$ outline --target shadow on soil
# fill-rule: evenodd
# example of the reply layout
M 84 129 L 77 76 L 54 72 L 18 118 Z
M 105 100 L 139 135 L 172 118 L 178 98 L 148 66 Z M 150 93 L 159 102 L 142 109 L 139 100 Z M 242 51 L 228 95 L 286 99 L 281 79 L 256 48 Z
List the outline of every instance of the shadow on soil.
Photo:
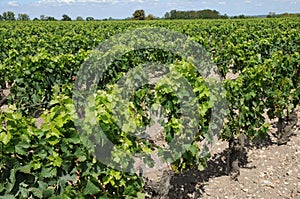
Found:
M 227 164 L 226 160 L 228 156 L 229 150 L 227 147 L 225 150 L 220 153 L 215 154 L 207 163 L 207 167 L 204 171 L 199 171 L 196 169 L 191 169 L 181 174 L 176 174 L 171 177 L 170 183 L 172 186 L 169 191 L 168 198 L 185 199 L 190 199 L 201 198 L 205 191 L 204 188 L 205 184 L 210 181 L 209 179 L 223 176 L 227 176 Z M 247 142 L 245 144 L 246 149 L 249 149 L 267 147 L 274 145 L 278 145 L 278 142 L 273 142 L 269 135 L 265 139 L 261 140 L 253 140 L 251 143 Z M 255 169 L 255 167 L 247 167 L 248 162 L 247 154 L 245 153 L 240 165 L 239 164 L 240 168 Z M 291 134 L 290 138 L 295 135 L 296 134 Z
M 229 156 L 229 149 L 228 147 L 219 153 L 217 153 L 207 162 L 207 166 L 205 170 L 199 171 L 196 169 L 191 169 L 179 174 L 168 174 L 170 180 L 168 184 L 169 191 L 163 191 L 167 195 L 162 196 L 149 186 L 147 192 L 152 193 L 150 198 L 169 199 L 197 199 L 204 195 L 205 192 L 204 187 L 208 183 L 210 179 L 223 176 L 227 176 L 228 170 L 227 160 Z M 245 140 L 245 145 L 246 151 L 240 159 L 239 167 L 249 169 L 255 169 L 255 167 L 247 167 L 250 162 L 248 161 L 247 152 L 250 149 L 256 149 L 267 148 L 273 145 L 284 145 L 293 137 L 298 135 L 295 134 L 296 130 L 294 129 L 290 131 L 284 138 L 283 142 L 276 138 L 276 136 L 274 133 L 270 133 L 263 139 L 255 139 L 250 142 Z M 167 187 L 159 185 L 158 189 L 164 189 Z
M 203 194 L 204 190 L 204 183 L 209 181 L 210 177 L 211 178 L 227 175 L 226 170 L 227 166 L 226 159 L 228 153 L 227 149 L 222 152 L 212 157 L 212 159 L 207 162 L 207 167 L 204 171 L 199 171 L 196 169 L 192 169 L 185 172 L 181 174 L 177 174 L 172 177 L 170 183 L 172 187 L 169 191 L 168 197 L 171 198 L 183 199 L 194 198 L 199 198 Z

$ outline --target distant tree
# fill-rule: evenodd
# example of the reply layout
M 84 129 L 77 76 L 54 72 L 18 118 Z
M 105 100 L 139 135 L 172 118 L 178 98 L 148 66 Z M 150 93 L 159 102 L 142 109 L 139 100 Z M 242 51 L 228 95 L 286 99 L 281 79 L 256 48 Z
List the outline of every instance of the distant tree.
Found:
M 224 19 L 229 19 L 229 16 L 226 14 L 225 14 L 220 17 Z
M 238 18 L 243 19 L 253 18 L 251 16 L 247 16 L 243 14 L 241 15 L 239 15 Z
M 171 10 L 170 13 L 170 19 L 174 19 L 179 18 L 177 14 L 177 11 L 175 10 Z
M 53 18 L 55 17 L 42 15 L 40 16 L 40 20 L 45 21 L 57 21 L 57 19 Z
M 151 14 L 150 14 L 144 19 L 149 20 L 154 20 L 156 18 Z
M 205 9 L 206 10 L 193 11 L 195 10 L 187 11 L 183 11 L 171 10 L 171 11 L 166 13 L 164 16 L 165 19 L 215 19 L 224 18 L 228 18 L 228 16 L 226 15 L 220 15 L 220 13 L 219 12 L 215 10 Z
M 294 17 L 299 17 L 300 15 L 300 13 L 288 13 L 286 12 L 281 14 L 277 14 L 274 12 L 269 12 L 269 15 L 268 13 L 267 18 L 279 18 Z
M 300 13 L 282 13 L 284 14 L 274 15 L 277 17 L 300 17 Z
M 72 20 L 67 14 L 63 14 L 62 17 L 62 19 L 60 20 L 65 21 L 72 21 Z
M 43 20 L 47 20 L 46 19 L 45 15 L 40 15 L 40 20 L 45 21 Z
M 170 13 L 168 12 L 166 12 L 164 16 L 165 19 L 170 19 Z
M 76 21 L 84 21 L 84 20 L 81 16 L 77 16 Z
M 8 14 L 8 19 L 11 21 L 17 20 L 15 18 L 15 16 L 14 12 L 9 11 L 7 12 Z
M 2 16 L 3 20 L 7 20 L 8 16 L 7 18 L 7 13 L 5 11 Z
M 35 21 L 39 21 L 40 19 L 36 17 L 32 20 Z
M 143 10 L 136 10 L 133 14 L 133 18 L 137 20 L 145 20 L 145 11 Z
M 3 21 L 4 20 L 2 15 L 0 13 L 0 21 Z
M 15 14 L 11 11 L 7 11 L 9 12 L 4 12 L 3 15 L 3 20 L 9 21 L 13 21 L 17 19 L 15 19 Z
M 86 17 L 86 21 L 94 21 L 95 20 L 94 17 Z
M 16 20 L 25 21 L 29 21 L 30 19 L 29 15 L 27 14 L 18 14 L 18 19 Z
M 276 13 L 274 12 L 269 12 L 269 15 L 268 13 L 267 18 L 275 18 L 276 17 Z
M 48 16 L 46 17 L 47 21 L 57 21 L 57 19 L 55 19 L 55 18 L 51 16 Z

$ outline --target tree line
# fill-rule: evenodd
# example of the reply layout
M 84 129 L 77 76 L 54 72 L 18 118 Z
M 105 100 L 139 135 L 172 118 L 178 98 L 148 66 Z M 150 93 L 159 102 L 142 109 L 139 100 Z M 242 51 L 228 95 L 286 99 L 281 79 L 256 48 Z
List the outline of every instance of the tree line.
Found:
M 28 14 L 18 14 L 17 19 L 14 12 L 10 11 L 6 12 L 5 12 L 1 15 L 0 13 L 0 21 L 12 21 L 19 20 L 26 21 L 30 20 L 30 18 Z
M 205 10 L 193 11 L 195 10 L 187 11 L 181 11 L 173 10 L 169 12 L 167 12 L 164 16 L 165 19 L 215 19 L 226 18 L 230 18 L 225 14 L 226 15 L 221 15 L 218 11 L 214 10 L 206 9 Z
M 275 18 L 290 17 L 300 17 L 300 13 L 289 13 L 277 14 L 274 12 L 269 12 L 269 15 L 268 13 L 267 18 Z
M 14 12 L 10 11 L 8 11 L 1 14 L 0 15 L 0 21 L 17 21 L 15 20 L 22 21 L 29 21 L 31 20 L 28 14 L 21 13 L 16 16 Z M 34 18 L 33 21 L 38 21 L 36 20 L 45 21 L 59 21 L 54 17 L 50 16 L 40 15 L 40 18 Z M 96 20 L 92 17 L 87 17 L 84 19 L 83 17 L 79 16 L 74 20 L 79 21 L 91 21 Z M 72 21 L 71 16 L 70 18 L 67 14 L 63 14 L 61 19 L 59 20 L 63 21 Z
M 29 21 L 31 20 L 28 14 L 18 14 L 16 18 L 16 16 L 15 13 L 11 11 L 7 11 L 2 14 L 0 14 L 0 21 L 17 21 L 15 20 L 24 21 Z M 145 11 L 143 10 L 137 10 L 131 15 L 133 16 L 125 19 L 130 20 L 130 19 L 137 20 L 148 20 L 159 19 L 158 17 L 154 17 L 151 13 L 147 16 L 145 15 Z M 34 18 L 33 21 L 59 21 L 55 17 L 43 15 L 40 15 L 40 18 Z M 75 20 L 76 21 L 91 21 L 98 20 L 93 17 L 90 16 L 85 18 L 85 20 L 83 17 L 79 16 L 77 16 Z M 66 14 L 63 14 L 61 19 L 59 20 L 64 21 L 72 21 L 71 17 Z M 102 19 L 105 20 L 113 20 L 111 17 L 107 19 Z
M 221 15 L 218 11 L 209 9 L 194 11 L 195 10 L 187 11 L 183 11 L 171 10 L 170 12 L 166 12 L 163 18 L 156 17 L 152 14 L 147 15 L 143 9 L 138 9 L 140 10 L 135 10 L 131 17 L 127 18 L 123 20 L 145 20 L 170 19 L 168 20 L 177 19 L 226 19 L 230 18 L 237 19 L 248 18 L 252 18 L 256 16 L 248 16 L 242 15 L 230 17 L 225 14 Z M 31 20 L 28 14 L 21 13 L 16 16 L 14 12 L 8 11 L 0 15 L 0 21 L 17 21 L 15 20 L 23 21 L 27 21 Z M 276 14 L 273 12 L 271 12 L 267 15 L 261 15 L 260 17 L 274 18 L 283 17 L 299 17 L 300 14 L 282 13 L 284 14 Z M 55 17 L 42 15 L 41 14 L 40 18 L 34 18 L 33 21 L 59 21 Z M 98 20 L 93 17 L 89 16 L 84 19 L 83 17 L 77 15 L 75 21 L 91 21 Z M 73 21 L 67 14 L 63 14 L 60 20 L 63 21 Z M 110 17 L 107 19 L 101 19 L 105 21 L 110 20 L 115 20 Z

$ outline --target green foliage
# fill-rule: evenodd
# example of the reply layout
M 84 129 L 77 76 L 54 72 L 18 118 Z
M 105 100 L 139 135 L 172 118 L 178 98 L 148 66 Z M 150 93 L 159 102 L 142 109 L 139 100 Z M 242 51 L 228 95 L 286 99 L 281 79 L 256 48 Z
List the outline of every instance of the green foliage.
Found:
M 0 198 L 143 198 L 143 182 L 140 177 L 113 169 L 99 162 L 93 153 L 94 148 L 89 146 L 89 140 L 82 139 L 75 126 L 76 114 L 71 94 L 78 71 L 83 62 L 100 42 L 126 30 L 142 27 L 163 27 L 187 34 L 189 38 L 204 46 L 212 56 L 223 78 L 230 74 L 235 74 L 237 78 L 224 80 L 226 95 L 229 105 L 227 116 L 221 134 L 221 138 L 229 140 L 243 134 L 251 139 L 265 136 L 269 125 L 264 118 L 265 111 L 270 118 L 281 118 L 289 115 L 299 103 L 300 89 L 299 85 L 300 79 L 299 68 L 300 52 L 299 17 L 289 19 L 267 19 L 192 21 L 150 21 L 94 22 L 86 23 L 82 22 L 66 23 L 36 21 L 32 22 L 1 22 L 0 35 L 0 77 L 1 90 L 14 82 L 6 108 L 0 110 L 0 194 Z M 186 132 L 195 134 L 191 144 L 182 144 L 179 149 L 184 148 L 186 152 L 178 155 L 178 151 L 173 151 L 178 160 L 173 163 L 172 168 L 178 172 L 193 166 L 204 169 L 209 152 L 200 148 L 198 143 L 205 138 L 212 140 L 208 124 L 212 119 L 211 111 L 215 104 L 218 94 L 208 88 L 208 81 L 201 76 L 189 60 L 161 49 L 143 49 L 124 53 L 112 63 L 109 69 L 99 83 L 95 98 L 95 104 L 85 111 L 96 111 L 96 120 L 87 117 L 86 132 L 92 132 L 91 125 L 97 123 L 111 142 L 115 144 L 114 155 L 116 163 L 128 162 L 125 166 L 130 167 L 130 153 L 141 153 L 150 167 L 153 163 L 149 155 L 154 148 L 160 150 L 162 155 L 168 156 L 165 150 L 151 142 L 133 134 L 151 123 L 151 108 L 161 106 L 167 122 L 163 122 L 165 141 L 170 144 L 181 133 L 186 121 L 181 110 L 180 99 L 191 98 L 191 93 L 182 92 L 181 78 L 185 79 L 187 84 L 191 86 L 197 102 L 191 101 L 197 108 L 197 123 L 200 127 L 197 132 Z M 160 71 L 159 64 L 169 65 L 169 75 L 159 80 L 152 88 L 146 84 L 134 91 L 134 85 L 125 84 L 127 90 L 118 87 L 116 83 L 125 77 L 135 81 L 145 78 L 143 63 L 155 63 Z M 43 122 L 39 129 L 33 116 L 37 110 L 41 110 Z M 93 134 L 96 140 L 101 140 L 98 134 Z M 124 101 L 124 91 L 129 97 Z
M 45 198 L 57 196 L 70 198 L 103 197 L 105 196 L 122 198 L 125 194 L 128 196 L 135 196 L 140 191 L 143 184 L 137 176 L 123 173 L 110 169 L 95 160 L 88 152 L 82 143 L 74 125 L 74 115 L 75 109 L 71 98 L 61 93 L 60 87 L 56 86 L 54 90 L 54 96 L 51 102 L 52 108 L 44 112 L 41 118 L 43 118 L 43 123 L 40 128 L 36 128 L 34 119 L 30 119 L 21 115 L 14 106 L 10 106 L 1 113 L 1 119 L 4 123 L 5 128 L 2 128 L 0 135 L 1 148 L 0 161 L 1 168 L 0 172 L 1 182 L 0 194 L 7 198 L 10 195 L 19 198 L 27 198 L 32 197 L 41 198 Z M 72 89 L 66 86 L 61 89 Z
M 4 12 L 2 15 L 2 20 L 7 21 L 15 21 L 16 19 L 15 20 L 15 16 L 14 12 L 10 11 L 6 11 L 8 12 Z
M 171 11 L 166 13 L 164 17 L 166 19 L 212 19 L 229 18 L 225 15 L 220 15 L 219 11 L 206 9 L 205 10 L 193 11 L 195 10 L 189 11 L 183 11 L 171 10 Z
M 29 21 L 30 19 L 29 15 L 27 14 L 18 14 L 18 19 L 17 20 L 25 21 Z
M 145 15 L 145 11 L 143 10 L 136 10 L 133 14 L 133 18 L 137 20 L 145 20 L 146 16 Z
M 95 20 L 94 17 L 86 17 L 86 21 L 94 21 Z
M 72 20 L 68 15 L 64 14 L 62 15 L 62 19 L 60 20 L 65 21 L 72 21 Z

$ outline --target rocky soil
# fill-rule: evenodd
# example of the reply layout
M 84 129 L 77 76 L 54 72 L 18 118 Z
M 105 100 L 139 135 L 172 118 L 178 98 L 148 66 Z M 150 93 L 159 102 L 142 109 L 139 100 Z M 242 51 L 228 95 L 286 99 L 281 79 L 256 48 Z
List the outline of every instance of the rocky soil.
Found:
M 262 142 L 258 142 L 247 146 L 247 161 L 240 171 L 240 175 L 236 180 L 232 180 L 226 173 L 226 159 L 228 152 L 228 144 L 225 142 L 219 142 L 214 146 L 212 158 L 208 161 L 208 167 L 203 171 L 189 170 L 181 174 L 164 174 L 163 181 L 156 190 L 165 190 L 161 192 L 168 194 L 160 195 L 154 191 L 151 184 L 146 187 L 148 198 L 185 199 L 196 199 L 200 198 L 209 199 L 225 198 L 232 199 L 250 198 L 269 199 L 280 199 L 284 198 L 291 199 L 300 199 L 300 113 L 298 109 L 298 121 L 292 130 L 291 138 L 286 144 L 278 145 L 277 140 L 274 136 L 275 128 L 275 122 L 269 133 L 269 138 Z

